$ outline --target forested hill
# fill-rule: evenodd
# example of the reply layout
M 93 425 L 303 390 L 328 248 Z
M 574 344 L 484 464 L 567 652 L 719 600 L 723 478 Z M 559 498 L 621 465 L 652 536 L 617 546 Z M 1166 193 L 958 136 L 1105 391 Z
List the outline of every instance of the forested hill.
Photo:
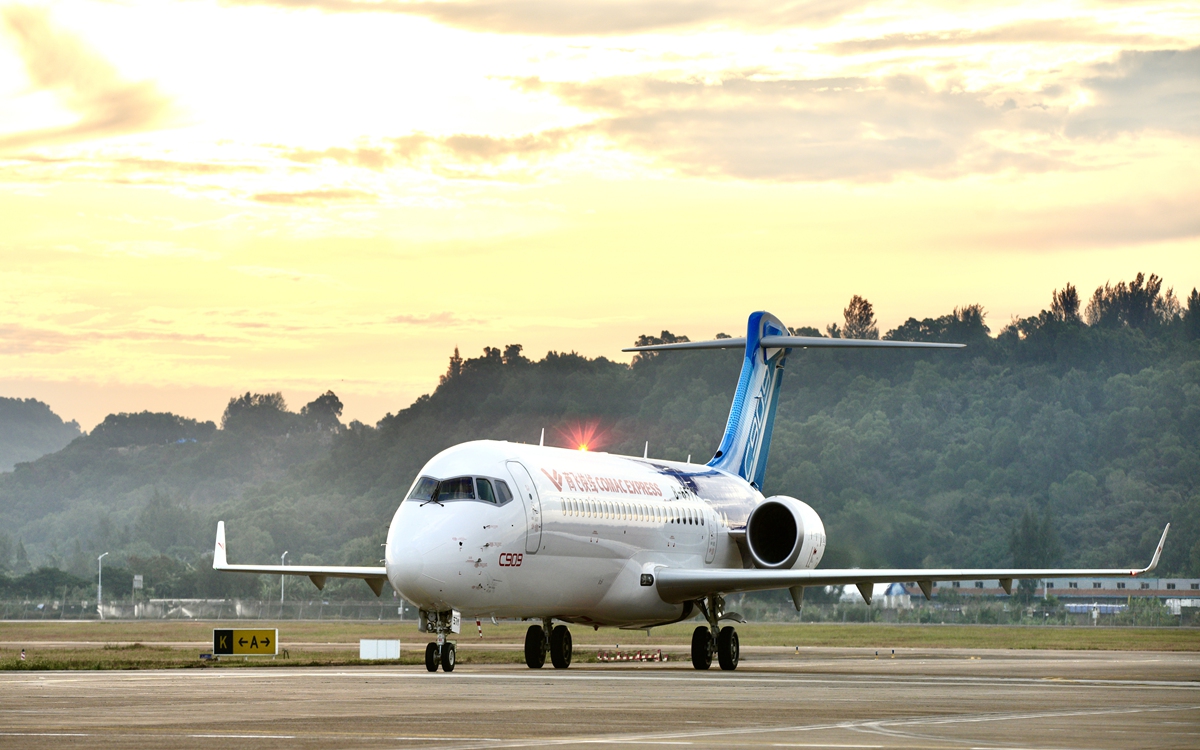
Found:
M 1200 293 L 1178 302 L 1155 277 L 1138 277 L 1081 299 L 1070 285 L 1054 293 L 1047 310 L 990 334 L 982 309 L 970 305 L 936 319 L 909 320 L 883 338 L 964 342 L 966 350 L 926 352 L 796 351 L 788 361 L 767 475 L 766 494 L 790 494 L 809 502 L 825 519 L 830 539 L 825 565 L 914 566 L 1033 564 L 1127 565 L 1147 561 L 1164 523 L 1173 523 L 1160 571 L 1200 576 Z M 119 565 L 175 565 L 177 596 L 189 569 L 203 570 L 218 516 L 229 523 L 232 561 L 271 561 L 287 549 L 296 562 L 373 563 L 396 506 L 422 464 L 442 448 L 477 437 L 534 442 L 544 426 L 548 443 L 639 455 L 647 439 L 653 457 L 706 461 L 718 445 L 742 358 L 736 351 L 677 352 L 637 357 L 632 365 L 553 352 L 534 362 L 512 345 L 469 359 L 455 354 L 435 391 L 373 426 L 339 424 L 340 404 L 331 392 L 293 414 L 277 396 L 247 395 L 231 401 L 220 429 L 169 415 L 118 415 L 63 450 L 0 477 L 0 522 L 15 533 L 9 545 L 37 551 L 29 557 L 69 567 L 104 547 Z M 828 335 L 878 337 L 870 304 L 856 297 Z M 641 343 L 683 338 L 665 331 Z
M 31 461 L 44 455 L 58 451 L 80 435 L 80 427 L 75 421 L 65 422 L 44 403 L 31 398 L 25 399 L 0 397 L 0 472 L 11 470 L 17 463 Z

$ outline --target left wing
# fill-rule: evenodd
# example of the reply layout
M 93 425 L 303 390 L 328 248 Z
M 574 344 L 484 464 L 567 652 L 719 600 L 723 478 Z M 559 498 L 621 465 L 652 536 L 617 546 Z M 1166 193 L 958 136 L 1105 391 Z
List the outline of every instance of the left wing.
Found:
M 678 603 L 700 599 L 709 595 L 813 586 L 856 585 L 865 600 L 870 603 L 873 583 L 916 581 L 927 599 L 931 598 L 934 581 L 973 579 L 998 579 L 1006 592 L 1011 593 L 1012 580 L 1072 577 L 1129 577 L 1152 571 L 1157 565 L 1171 524 L 1167 524 L 1149 565 L 1141 569 L 828 569 L 798 570 L 736 569 L 679 569 L 666 567 L 657 569 L 655 575 L 657 591 L 664 601 Z M 799 605 L 797 593 L 793 591 L 793 597 Z
M 213 562 L 213 569 L 219 571 L 280 575 L 294 575 L 307 576 L 318 589 L 323 589 L 328 577 L 334 577 L 363 579 L 377 596 L 381 596 L 384 583 L 388 581 L 385 567 L 377 567 L 260 565 L 232 565 L 227 563 L 224 522 L 219 520 L 217 528 Z

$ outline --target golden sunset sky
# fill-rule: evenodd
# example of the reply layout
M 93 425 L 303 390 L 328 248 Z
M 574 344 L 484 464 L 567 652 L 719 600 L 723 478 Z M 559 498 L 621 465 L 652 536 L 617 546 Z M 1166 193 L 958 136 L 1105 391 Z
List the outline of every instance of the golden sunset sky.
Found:
M 856 292 L 874 303 L 881 327 L 982 303 L 993 332 L 1048 305 L 1051 290 L 1073 281 L 1085 296 L 1101 283 L 1156 271 L 1183 296 L 1200 282 L 1200 11 L 1198 2 L 910 2 L 882 0 L 612 2 L 596 0 L 64 0 L 0 6 L 0 396 L 40 398 L 88 430 L 109 412 L 151 409 L 214 420 L 237 392 L 282 390 L 294 409 L 331 387 L 346 404 L 345 418 L 371 423 L 433 388 L 455 344 L 472 357 L 484 346 L 521 343 L 535 359 L 550 349 L 614 358 L 639 334 L 669 329 L 696 338 L 742 333 L 748 312 L 767 308 L 792 326 L 832 323 Z

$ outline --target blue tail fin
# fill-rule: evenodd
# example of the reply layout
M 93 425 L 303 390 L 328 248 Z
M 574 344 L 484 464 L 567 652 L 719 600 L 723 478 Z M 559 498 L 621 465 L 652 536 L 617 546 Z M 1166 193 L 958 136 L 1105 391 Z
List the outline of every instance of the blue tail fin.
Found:
M 779 319 L 767 312 L 755 312 L 749 317 L 745 348 L 745 358 L 725 431 L 716 454 L 708 465 L 740 476 L 761 490 L 764 478 L 785 360 L 790 349 L 766 349 L 759 345 L 763 336 L 788 336 L 789 332 Z

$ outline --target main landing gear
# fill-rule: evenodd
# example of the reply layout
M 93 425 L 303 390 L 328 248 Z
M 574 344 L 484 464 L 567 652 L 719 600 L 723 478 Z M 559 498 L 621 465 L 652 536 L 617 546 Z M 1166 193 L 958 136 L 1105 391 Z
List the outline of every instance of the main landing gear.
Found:
M 705 601 L 699 602 L 701 610 L 709 624 L 697 627 L 693 633 L 691 645 L 691 658 L 694 668 L 702 671 L 711 668 L 714 652 L 722 670 L 733 670 L 737 668 L 740 657 L 740 648 L 739 641 L 735 628 L 731 626 L 721 628 L 718 623 L 724 615 L 724 599 L 718 595 L 711 595 Z M 736 614 L 731 619 L 739 619 Z
M 527 630 L 524 649 L 526 663 L 529 668 L 540 669 L 545 665 L 547 653 L 556 669 L 565 669 L 569 667 L 572 657 L 572 637 L 566 625 L 552 626 L 551 618 L 545 618 L 542 625 L 531 625 Z M 549 631 L 549 637 L 545 634 Z
M 453 672 L 456 661 L 456 643 L 447 640 L 447 634 L 451 632 L 450 613 L 422 613 L 427 619 L 426 627 L 436 633 L 437 641 L 427 644 L 425 655 L 425 666 L 429 672 L 436 672 L 440 666 L 445 673 Z

